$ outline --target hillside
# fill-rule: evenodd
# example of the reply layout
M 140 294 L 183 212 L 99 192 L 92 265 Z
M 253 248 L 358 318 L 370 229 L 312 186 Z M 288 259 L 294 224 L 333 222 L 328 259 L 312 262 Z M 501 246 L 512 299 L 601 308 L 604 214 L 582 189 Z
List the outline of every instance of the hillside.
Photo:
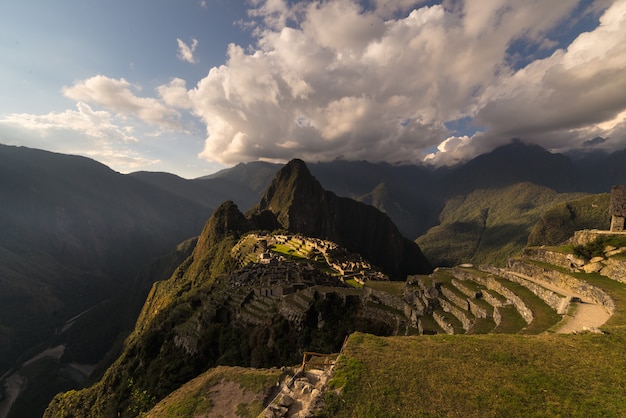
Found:
M 1 146 L 0 153 L 0 349 L 0 370 L 19 370 L 23 362 L 61 344 L 67 347 L 60 364 L 64 367 L 78 361 L 87 367 L 69 379 L 67 373 L 31 375 L 28 388 L 21 393 L 38 390 L 36 381 L 46 386 L 58 377 L 62 381 L 56 390 L 78 387 L 115 342 L 120 331 L 131 326 L 152 282 L 161 277 L 156 271 L 141 279 L 134 274 L 154 257 L 168 252 L 180 241 L 198 234 L 212 209 L 225 200 L 233 200 L 242 210 L 255 206 L 281 166 L 262 162 L 245 163 L 204 178 L 188 180 L 169 174 L 141 172 L 123 176 L 90 159 L 22 148 Z M 530 244 L 551 244 L 580 227 L 593 227 L 602 213 L 571 202 L 578 195 L 567 192 L 607 192 L 612 184 L 626 183 L 622 151 L 611 154 L 559 155 L 516 141 L 462 165 L 435 170 L 428 167 L 340 160 L 307 165 L 324 190 L 336 194 L 325 213 L 350 213 L 360 205 L 343 201 L 344 196 L 375 207 L 390 218 L 399 234 L 412 240 L 422 234 L 417 242 L 437 266 L 469 261 L 476 264 L 490 262 L 503 266 L 507 257 L 522 249 L 530 233 Z M 389 260 L 394 253 L 416 251 L 413 245 L 400 251 L 387 240 L 397 233 L 388 224 L 378 230 L 358 227 L 359 223 L 382 219 L 378 212 L 359 209 L 359 217 L 346 216 L 337 224 L 360 236 L 355 243 L 343 242 L 344 246 Z M 94 332 L 98 318 L 111 318 L 103 332 Z M 385 268 L 401 272 L 402 256 Z M 107 367 L 115 353 L 96 370 Z M 563 202 L 566 206 L 551 208 L 552 203 Z M 54 331 L 64 328 L 68 331 L 59 336 Z M 80 321 L 71 320 L 82 313 Z M 30 397 L 22 401 L 32 405 Z M 51 362 L 52 370 L 60 365 Z
M 566 193 L 560 194 L 554 190 L 531 183 L 519 183 L 501 188 L 477 189 L 466 195 L 460 195 L 448 200 L 440 215 L 440 225 L 432 228 L 416 240 L 433 264 L 439 266 L 451 266 L 464 263 L 504 265 L 509 257 L 519 251 L 527 244 L 529 234 L 544 213 L 556 203 L 569 201 L 581 196 L 581 194 Z M 567 229 L 562 232 L 568 236 L 574 231 Z
M 373 263 L 395 278 L 403 279 L 410 272 L 417 273 L 430 271 L 431 267 L 417 245 L 403 236 L 387 215 L 372 206 L 366 205 L 348 198 L 339 198 L 334 193 L 325 191 L 320 184 L 310 173 L 305 163 L 300 160 L 291 160 L 276 176 L 261 199 L 259 205 L 251 209 L 249 214 L 262 229 L 272 230 L 280 228 L 309 236 L 333 241 L 353 252 L 361 254 Z
M 613 262 L 623 263 L 617 275 L 608 269 L 600 273 L 572 273 L 562 267 L 558 260 L 567 261 L 567 248 L 530 248 L 521 259 L 510 266 L 511 271 L 523 271 L 543 283 L 556 283 L 558 276 L 566 279 L 560 286 L 572 286 L 577 279 L 586 288 L 593 287 L 606 295 L 603 303 L 613 314 L 601 327 L 602 332 L 584 332 L 576 334 L 554 334 L 554 330 L 538 335 L 461 335 L 381 338 L 362 334 L 352 334 L 343 350 L 330 386 L 341 390 L 326 392 L 327 413 L 331 416 L 428 416 L 432 415 L 481 417 L 512 416 L 621 416 L 626 410 L 626 403 L 620 393 L 626 382 L 624 351 L 626 323 L 626 282 L 623 255 L 616 259 L 605 254 L 603 263 L 608 266 Z M 626 241 L 622 238 L 614 243 L 623 246 Z M 559 325 L 560 329 L 566 329 L 566 322 Z

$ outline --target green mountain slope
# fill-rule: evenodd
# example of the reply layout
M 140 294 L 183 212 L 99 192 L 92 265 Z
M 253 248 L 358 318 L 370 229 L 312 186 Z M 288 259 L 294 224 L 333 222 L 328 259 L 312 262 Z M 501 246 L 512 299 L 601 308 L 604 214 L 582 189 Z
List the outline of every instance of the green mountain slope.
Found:
M 416 240 L 429 260 L 436 266 L 450 266 L 463 263 L 503 265 L 509 257 L 523 248 L 534 225 L 548 208 L 558 202 L 568 201 L 580 196 L 580 194 L 560 194 L 549 188 L 529 183 L 520 183 L 514 185 L 500 188 L 475 190 L 467 195 L 460 195 L 448 200 L 440 215 L 440 225 L 432 228 L 424 235 Z
M 532 246 L 545 245 L 556 245 L 561 243 L 573 235 L 574 231 L 586 229 L 595 229 L 608 230 L 610 226 L 609 207 L 610 193 L 602 193 L 604 194 L 593 195 L 574 200 L 561 203 L 554 206 L 546 210 L 532 230 L 528 239 L 528 245 Z

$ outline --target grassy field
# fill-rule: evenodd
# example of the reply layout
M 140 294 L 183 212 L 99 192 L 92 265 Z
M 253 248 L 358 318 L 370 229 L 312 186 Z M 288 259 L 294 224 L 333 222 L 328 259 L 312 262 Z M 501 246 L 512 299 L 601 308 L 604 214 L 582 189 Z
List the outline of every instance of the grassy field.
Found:
M 386 338 L 357 333 L 351 336 L 340 360 L 332 385 L 342 389 L 341 396 L 327 395 L 329 416 L 346 417 L 496 417 L 509 416 L 530 417 L 561 416 L 565 417 L 622 416 L 626 413 L 626 398 L 623 391 L 626 386 L 626 341 L 623 334 L 545 335 L 533 336 L 511 335 L 480 335 L 397 337 Z

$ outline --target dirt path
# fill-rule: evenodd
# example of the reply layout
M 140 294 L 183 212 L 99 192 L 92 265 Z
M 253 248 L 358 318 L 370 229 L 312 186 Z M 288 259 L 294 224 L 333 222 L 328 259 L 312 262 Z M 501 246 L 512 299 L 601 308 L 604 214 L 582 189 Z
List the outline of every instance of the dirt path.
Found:
M 596 328 L 604 324 L 609 319 L 610 315 L 606 308 L 574 292 L 570 289 L 562 288 L 555 285 L 539 279 L 519 273 L 514 273 L 519 277 L 523 278 L 562 295 L 570 297 L 575 297 L 580 299 L 582 303 L 571 302 L 577 305 L 573 317 L 569 320 L 564 322 L 556 331 L 558 333 L 574 333 Z
M 584 303 L 578 303 L 578 304 L 574 317 L 570 320 L 564 323 L 556 332 L 559 333 L 570 333 L 582 331 L 588 329 L 594 329 L 604 324 L 609 319 L 610 315 L 604 307 L 598 304 Z

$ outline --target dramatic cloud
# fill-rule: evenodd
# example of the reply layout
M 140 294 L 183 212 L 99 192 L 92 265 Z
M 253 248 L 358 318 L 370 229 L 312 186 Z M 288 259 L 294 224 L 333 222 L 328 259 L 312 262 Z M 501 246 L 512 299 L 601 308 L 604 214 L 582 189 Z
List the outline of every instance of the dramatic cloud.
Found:
M 180 127 L 179 119 L 181 114 L 153 98 L 137 97 L 130 88 L 134 87 L 123 78 L 118 80 L 101 75 L 97 75 L 88 79 L 80 81 L 70 87 L 65 87 L 61 90 L 65 96 L 74 100 L 102 106 L 121 115 L 136 117 L 145 122 L 164 128 L 172 129 Z
M 230 44 L 227 63 L 213 69 L 185 96 L 185 84 L 178 79 L 158 90 L 166 104 L 189 109 L 206 124 L 208 137 L 201 158 L 226 164 L 256 159 L 283 160 L 297 156 L 311 160 L 331 160 L 341 155 L 349 159 L 398 161 L 450 163 L 472 156 L 518 137 L 555 149 L 580 146 L 583 142 L 599 136 L 611 139 L 600 145 L 626 146 L 623 130 L 626 107 L 626 1 L 615 1 L 602 15 L 599 28 L 579 35 L 567 48 L 551 51 L 558 44 L 548 34 L 571 17 L 579 1 L 546 2 L 539 0 L 494 1 L 472 0 L 420 7 L 422 1 L 377 0 L 367 9 L 353 0 L 297 2 L 272 0 L 256 2 L 257 7 L 249 13 L 257 24 L 254 32 L 259 39 L 253 50 Z M 516 44 L 548 52 L 549 56 L 518 68 Z M 481 131 L 476 134 L 450 131 L 445 124 L 474 117 Z
M 177 39 L 178 49 L 178 55 L 177 53 L 178 58 L 184 61 L 191 63 L 197 63 L 196 59 L 194 57 L 194 53 L 196 48 L 198 44 L 198 40 L 193 37 L 191 45 L 187 45 L 185 42 L 180 39 Z

